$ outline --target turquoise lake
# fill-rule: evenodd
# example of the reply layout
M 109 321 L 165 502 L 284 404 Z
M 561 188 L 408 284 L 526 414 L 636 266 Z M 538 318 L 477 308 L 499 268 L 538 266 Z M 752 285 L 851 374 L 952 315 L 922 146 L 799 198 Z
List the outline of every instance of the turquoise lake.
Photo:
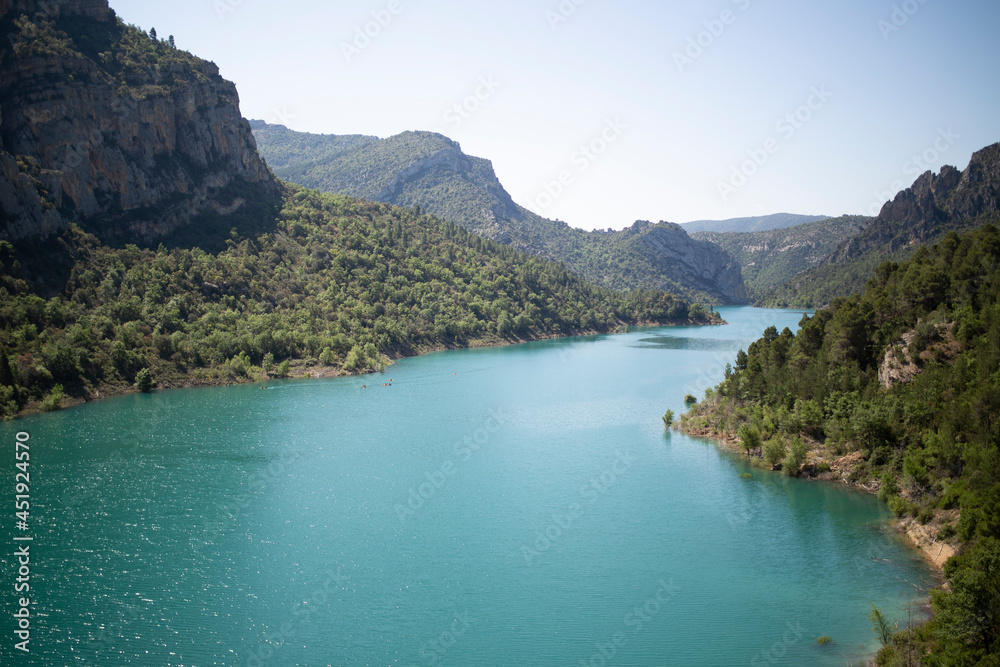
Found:
M 831 484 L 798 480 L 752 468 L 707 441 L 664 430 L 660 416 L 669 408 L 680 415 L 687 392 L 699 397 L 723 375 L 723 366 L 769 326 L 796 328 L 803 312 L 723 307 L 728 326 L 643 329 L 626 334 L 552 340 L 504 348 L 450 351 L 400 361 L 382 374 L 353 378 L 290 381 L 123 396 L 0 425 L 4 446 L 3 489 L 9 514 L 4 521 L 2 665 L 331 665 L 550 666 L 845 665 L 877 649 L 866 615 L 872 602 L 898 620 L 917 619 L 934 576 L 886 524 L 891 512 L 876 498 Z M 31 653 L 15 651 L 15 537 L 30 534 Z M 14 529 L 14 443 L 17 432 L 29 433 L 31 515 L 27 532 Z M 832 636 L 834 644 L 818 646 L 820 635 Z

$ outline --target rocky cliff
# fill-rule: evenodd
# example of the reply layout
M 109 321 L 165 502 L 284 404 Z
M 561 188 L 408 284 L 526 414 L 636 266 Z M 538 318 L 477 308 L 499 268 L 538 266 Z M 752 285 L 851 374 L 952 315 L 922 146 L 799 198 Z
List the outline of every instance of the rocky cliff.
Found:
M 859 292 L 878 266 L 885 261 L 901 261 L 910 257 L 919 247 L 936 242 L 950 232 L 962 232 L 1000 221 L 1000 144 L 993 144 L 973 154 L 964 172 L 946 164 L 938 174 L 927 172 L 918 177 L 912 186 L 902 191 L 884 205 L 879 214 L 862 232 L 840 244 L 822 263 L 796 276 L 764 298 L 763 302 L 770 306 L 817 307 L 830 303 L 834 298 Z
M 1000 144 L 995 144 L 974 153 L 966 170 L 962 172 L 950 165 L 943 166 L 938 174 L 925 172 L 908 188 L 902 191 L 884 205 L 875 221 L 862 233 L 836 250 L 827 261 L 833 263 L 857 257 L 868 252 L 877 251 L 890 255 L 931 242 L 949 231 L 960 231 L 987 222 L 995 222 L 1000 212 Z
M 18 241 L 43 238 L 76 222 L 102 237 L 151 243 L 211 216 L 226 218 L 253 208 L 279 192 L 279 186 L 258 155 L 249 124 L 241 117 L 235 84 L 223 79 L 215 66 L 119 20 L 105 0 L 0 0 L 0 27 L 10 40 L 0 59 L 0 208 L 3 218 L 0 238 Z
M 707 293 L 720 302 L 736 304 L 746 303 L 747 297 L 740 264 L 716 244 L 691 238 L 680 225 L 664 222 L 655 225 L 641 220 L 623 233 L 627 235 L 634 235 L 647 250 L 646 257 L 668 279 L 681 284 L 691 285 Z

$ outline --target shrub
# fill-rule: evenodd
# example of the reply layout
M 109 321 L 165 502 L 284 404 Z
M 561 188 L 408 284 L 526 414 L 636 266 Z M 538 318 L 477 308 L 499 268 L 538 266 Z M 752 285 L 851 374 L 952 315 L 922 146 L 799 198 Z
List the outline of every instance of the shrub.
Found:
M 934 514 L 933 509 L 928 508 L 922 508 L 918 510 L 917 518 L 918 522 L 925 525 L 934 519 Z
M 773 467 L 782 461 L 785 457 L 787 452 L 787 448 L 784 440 L 780 438 L 770 440 L 764 444 L 763 451 L 763 456 L 766 463 Z
M 247 376 L 251 368 L 251 364 L 250 359 L 246 352 L 241 352 L 230 360 L 229 364 L 234 373 L 243 376 Z
M 823 635 L 817 639 L 817 643 L 822 646 L 824 646 L 833 643 L 833 639 L 827 635 Z
M 888 498 L 887 503 L 891 511 L 898 517 L 902 517 L 910 511 L 910 503 L 904 498 L 898 495 L 894 495 Z
M 788 475 L 797 475 L 802 465 L 806 460 L 808 454 L 808 450 L 805 444 L 800 437 L 796 436 L 791 445 L 790 451 L 786 457 L 783 468 Z
M 896 496 L 899 492 L 899 488 L 895 478 L 890 472 L 884 472 L 880 479 L 880 488 L 878 494 L 879 499 L 887 503 L 891 497 Z
M 830 472 L 832 469 L 830 463 L 826 461 L 820 461 L 817 465 L 816 469 L 817 473 L 823 473 Z
M 674 414 L 672 410 L 667 410 L 665 414 L 663 415 L 662 419 L 667 429 L 671 428 L 674 422 Z
M 55 411 L 61 409 L 61 402 L 64 396 L 63 386 L 57 383 L 43 400 L 40 405 L 41 410 L 47 412 Z
M 135 385 L 140 392 L 145 393 L 151 392 L 153 385 L 152 375 L 149 368 L 143 368 L 137 373 Z

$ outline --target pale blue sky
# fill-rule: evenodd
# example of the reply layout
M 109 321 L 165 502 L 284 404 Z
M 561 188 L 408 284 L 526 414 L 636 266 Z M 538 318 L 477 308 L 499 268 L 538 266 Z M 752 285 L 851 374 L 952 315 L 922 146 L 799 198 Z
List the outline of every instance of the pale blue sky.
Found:
M 972 152 L 1000 140 L 1000 3 L 995 0 L 716 0 L 711 2 L 576 0 L 509 0 L 489 2 L 433 0 L 362 0 L 347 2 L 240 0 L 175 0 L 169 3 L 110 0 L 124 21 L 175 36 L 178 46 L 214 62 L 239 88 L 243 115 L 309 132 L 387 136 L 406 130 L 437 130 L 460 142 L 467 153 L 489 159 L 514 200 L 545 215 L 582 228 L 623 228 L 638 219 L 681 221 L 787 212 L 814 214 L 877 213 L 880 204 L 924 169 L 952 164 L 964 169 Z M 367 26 L 371 42 L 355 39 Z

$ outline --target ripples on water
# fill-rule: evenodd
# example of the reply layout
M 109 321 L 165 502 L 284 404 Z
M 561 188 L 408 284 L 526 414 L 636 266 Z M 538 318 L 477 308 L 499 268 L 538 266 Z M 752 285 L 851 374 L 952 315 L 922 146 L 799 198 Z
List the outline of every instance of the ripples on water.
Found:
M 795 327 L 802 313 L 725 308 L 731 326 L 646 330 L 624 335 L 541 342 L 509 348 L 448 352 L 402 361 L 380 377 L 284 382 L 127 396 L 0 426 L 8 442 L 19 429 L 32 433 L 33 609 L 32 654 L 13 656 L 10 635 L 0 646 L 3 664 L 190 665 L 736 665 L 838 665 L 875 647 L 865 616 L 871 602 L 901 619 L 930 574 L 894 536 L 878 528 L 890 514 L 877 499 L 844 489 L 754 470 L 706 442 L 663 431 L 660 415 L 668 408 L 683 411 L 683 397 L 719 380 L 724 362 L 769 324 Z M 836 644 L 820 648 L 814 640 L 826 633 Z

